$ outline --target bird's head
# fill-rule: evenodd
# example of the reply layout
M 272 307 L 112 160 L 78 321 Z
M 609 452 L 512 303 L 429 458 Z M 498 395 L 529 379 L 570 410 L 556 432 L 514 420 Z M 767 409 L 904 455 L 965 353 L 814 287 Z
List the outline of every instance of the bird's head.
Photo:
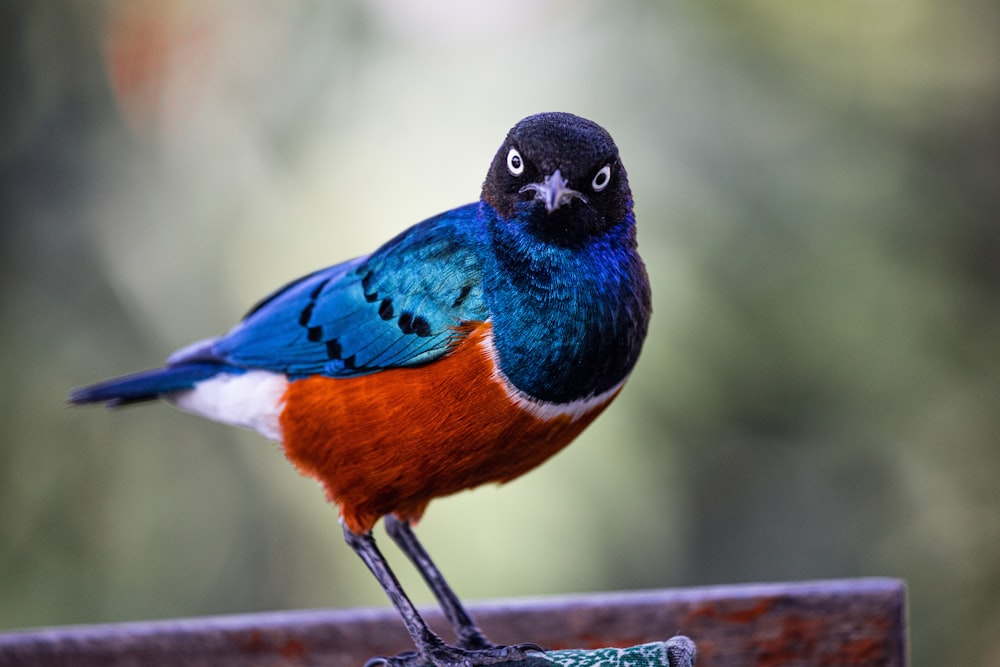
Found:
M 504 220 L 522 220 L 530 232 L 552 242 L 571 244 L 598 234 L 624 221 L 631 212 L 632 201 L 626 173 L 621 163 L 616 145 L 609 134 L 596 123 L 568 113 L 542 113 L 524 119 L 511 129 L 493 160 L 483 186 L 482 199 L 496 210 Z

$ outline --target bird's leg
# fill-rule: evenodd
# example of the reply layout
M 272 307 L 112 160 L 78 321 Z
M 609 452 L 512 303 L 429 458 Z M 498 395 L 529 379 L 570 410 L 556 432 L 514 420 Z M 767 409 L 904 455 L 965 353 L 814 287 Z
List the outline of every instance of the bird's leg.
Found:
M 402 619 L 407 631 L 419 651 L 402 654 L 398 657 L 385 659 L 386 664 L 393 663 L 400 666 L 408 664 L 417 665 L 422 663 L 421 656 L 428 655 L 432 650 L 446 646 L 444 642 L 432 631 L 404 592 L 399 582 L 378 549 L 371 533 L 357 534 L 344 526 L 345 541 L 356 552 L 376 578 Z M 366 667 L 381 660 L 377 658 L 366 663 Z
M 395 515 L 389 514 L 384 517 L 385 528 L 388 534 L 418 570 L 437 599 L 446 617 L 457 635 L 458 646 L 468 649 L 482 649 L 495 647 L 487 639 L 475 623 L 416 537 L 409 522 L 398 519 Z
M 369 660 L 365 667 L 384 665 L 388 667 L 416 667 L 430 663 L 438 667 L 472 667 L 526 659 L 528 651 L 542 650 L 535 645 L 527 644 L 504 647 L 492 647 L 474 650 L 449 646 L 431 630 L 407 596 L 376 545 L 371 533 L 357 534 L 344 526 L 345 540 L 366 564 L 378 581 L 401 617 L 417 651 L 404 653 L 394 657 L 379 657 Z

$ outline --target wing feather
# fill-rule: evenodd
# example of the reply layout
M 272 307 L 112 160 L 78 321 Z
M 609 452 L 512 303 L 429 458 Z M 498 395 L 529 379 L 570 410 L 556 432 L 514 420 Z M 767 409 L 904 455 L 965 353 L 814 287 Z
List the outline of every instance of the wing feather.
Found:
M 297 377 L 319 374 L 337 377 L 348 377 L 387 369 L 428 363 L 446 354 L 466 323 L 489 318 L 482 298 L 481 261 L 472 230 L 477 222 L 477 204 L 471 204 L 430 219 L 407 230 L 371 254 L 313 273 L 280 289 L 256 305 L 240 324 L 223 337 L 176 354 L 171 363 L 210 359 L 241 367 L 278 371 Z

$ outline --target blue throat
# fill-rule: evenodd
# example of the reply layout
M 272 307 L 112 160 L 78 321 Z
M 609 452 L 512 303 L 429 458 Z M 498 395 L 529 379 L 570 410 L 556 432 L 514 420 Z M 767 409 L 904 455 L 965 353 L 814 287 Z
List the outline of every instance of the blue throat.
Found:
M 601 394 L 619 384 L 630 372 L 638 358 L 651 313 L 650 290 L 644 266 L 636 250 L 634 219 L 630 210 L 621 222 L 606 230 L 564 246 L 545 240 L 538 227 L 548 223 L 538 215 L 538 207 L 521 206 L 513 220 L 504 220 L 489 204 L 481 203 L 480 213 L 491 246 L 483 265 L 484 298 L 493 320 L 494 339 L 502 371 L 518 389 L 537 399 L 555 403 L 565 403 Z

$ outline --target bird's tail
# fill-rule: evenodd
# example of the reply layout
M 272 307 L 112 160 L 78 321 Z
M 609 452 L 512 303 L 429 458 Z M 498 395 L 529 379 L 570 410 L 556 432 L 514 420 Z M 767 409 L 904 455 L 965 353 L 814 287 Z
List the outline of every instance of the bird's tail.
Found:
M 192 388 L 197 383 L 223 372 L 242 372 L 224 364 L 207 362 L 183 363 L 137 373 L 108 380 L 72 390 L 69 396 L 69 402 L 73 404 L 104 403 L 109 407 L 117 407 L 156 399 L 164 395 Z

